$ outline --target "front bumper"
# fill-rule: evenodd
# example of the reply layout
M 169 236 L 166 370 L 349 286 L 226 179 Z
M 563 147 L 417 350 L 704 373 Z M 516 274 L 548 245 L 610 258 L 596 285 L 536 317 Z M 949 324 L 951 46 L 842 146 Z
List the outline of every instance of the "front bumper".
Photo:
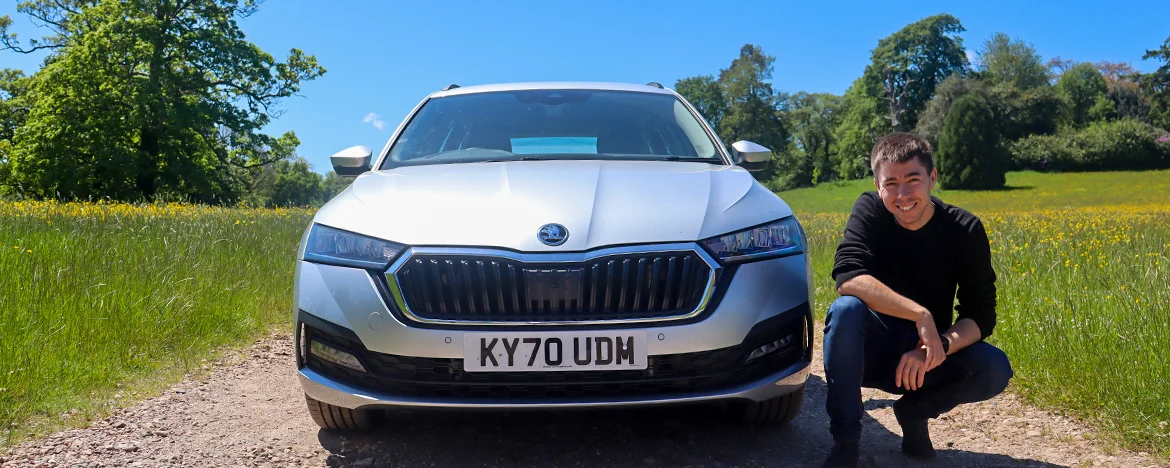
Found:
M 484 409 L 525 409 L 620 407 L 678 404 L 737 399 L 742 400 L 763 401 L 793 392 L 805 384 L 809 371 L 809 362 L 802 360 L 780 371 L 757 380 L 725 389 L 652 396 L 616 397 L 602 397 L 586 399 L 552 398 L 531 399 L 447 398 L 400 396 L 385 394 L 357 388 L 330 379 L 308 368 L 302 368 L 299 372 L 299 380 L 305 392 L 309 397 L 332 405 L 349 408 L 376 407 L 418 407 Z
M 603 328 L 635 328 L 647 331 L 650 366 L 646 371 L 515 373 L 471 373 L 462 371 L 463 333 L 471 329 L 455 328 L 432 329 L 400 319 L 378 288 L 377 277 L 363 270 L 298 262 L 295 304 L 298 310 L 297 338 L 304 322 L 332 346 L 353 353 L 370 373 L 353 372 L 304 355 L 298 345 L 298 377 L 307 396 L 339 407 L 396 406 L 463 408 L 565 408 L 670 404 L 731 399 L 762 401 L 794 392 L 806 382 L 812 354 L 812 318 L 808 292 L 807 259 L 802 255 L 750 263 L 736 267 L 712 307 L 696 320 L 617 326 Z M 748 362 L 747 356 L 754 349 L 790 334 L 796 337 L 791 347 Z M 496 331 L 512 327 L 492 327 Z
M 465 408 L 540 408 L 618 406 L 681 403 L 723 399 L 767 400 L 796 390 L 805 383 L 811 358 L 810 311 L 807 303 L 756 324 L 740 345 L 711 351 L 649 356 L 647 369 L 598 371 L 542 372 L 470 372 L 463 370 L 463 359 L 400 356 L 369 351 L 352 332 L 302 312 L 299 316 L 296 335 L 300 382 L 307 395 L 319 401 L 350 408 L 369 406 L 419 406 Z M 309 342 L 319 342 L 354 356 L 361 364 L 362 371 L 343 367 L 313 354 Z M 758 357 L 752 354 L 768 343 L 785 343 Z

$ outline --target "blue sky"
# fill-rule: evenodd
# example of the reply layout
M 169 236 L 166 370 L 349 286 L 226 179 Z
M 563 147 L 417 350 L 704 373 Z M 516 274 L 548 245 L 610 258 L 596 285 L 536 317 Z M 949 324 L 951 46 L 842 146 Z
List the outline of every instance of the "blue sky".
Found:
M 358 143 L 380 150 L 403 117 L 426 95 L 450 83 L 469 84 L 517 81 L 578 80 L 643 83 L 654 80 L 670 86 L 679 78 L 700 74 L 715 74 L 730 63 L 744 43 L 755 43 L 777 58 L 773 82 L 776 90 L 842 93 L 861 73 L 877 40 L 922 17 L 944 12 L 957 16 L 966 28 L 964 43 L 972 52 L 993 33 L 1000 32 L 1031 42 L 1045 59 L 1055 55 L 1078 61 L 1126 61 L 1147 72 L 1158 64 L 1140 59 L 1146 49 L 1158 47 L 1170 34 L 1170 1 L 1102 1 L 844 2 L 552 1 L 487 2 L 450 0 L 439 2 L 270 0 L 241 24 L 249 39 L 280 58 L 293 46 L 316 55 L 328 74 L 303 86 L 303 95 L 283 102 L 284 114 L 269 126 L 272 134 L 294 129 L 303 143 L 298 150 L 321 173 L 330 170 L 328 155 Z M 16 0 L 5 0 L 0 14 L 13 14 L 17 33 L 26 38 L 41 34 L 25 17 L 15 13 Z M 41 59 L 2 51 L 0 66 L 34 71 Z

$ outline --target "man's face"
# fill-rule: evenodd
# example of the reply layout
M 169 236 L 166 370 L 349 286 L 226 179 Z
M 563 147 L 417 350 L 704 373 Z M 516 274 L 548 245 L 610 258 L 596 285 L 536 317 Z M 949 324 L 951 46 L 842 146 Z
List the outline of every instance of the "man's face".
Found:
M 930 191 L 934 188 L 937 177 L 937 171 L 933 169 L 928 173 L 921 161 L 916 158 L 900 163 L 880 163 L 875 176 L 875 186 L 886 208 L 893 214 L 900 225 L 907 229 L 916 230 L 926 224 L 933 212 L 933 205 L 930 199 Z

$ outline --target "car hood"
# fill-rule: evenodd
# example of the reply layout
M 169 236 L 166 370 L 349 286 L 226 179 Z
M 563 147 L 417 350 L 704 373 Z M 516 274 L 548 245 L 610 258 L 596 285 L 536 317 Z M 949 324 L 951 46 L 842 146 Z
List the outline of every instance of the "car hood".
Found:
M 693 241 L 723 234 L 791 215 L 790 208 L 740 167 L 687 162 L 633 161 L 517 161 L 513 162 L 450 164 L 405 167 L 366 173 L 316 214 L 315 222 L 408 245 L 498 247 L 533 252 L 590 250 L 597 247 L 628 244 Z M 570 232 L 565 244 L 553 248 L 538 240 L 539 228 L 548 223 L 562 224 Z

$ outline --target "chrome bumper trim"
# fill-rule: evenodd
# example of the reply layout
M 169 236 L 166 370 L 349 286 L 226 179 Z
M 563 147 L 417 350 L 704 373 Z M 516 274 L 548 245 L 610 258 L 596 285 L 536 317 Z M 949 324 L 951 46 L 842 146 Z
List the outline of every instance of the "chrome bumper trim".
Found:
M 416 322 L 435 325 L 480 326 L 548 326 L 625 324 L 667 322 L 694 318 L 706 309 L 715 292 L 718 273 L 724 268 L 704 249 L 694 242 L 614 247 L 584 252 L 550 253 L 522 253 L 499 249 L 447 247 L 409 247 L 384 273 L 390 292 L 390 300 L 405 317 Z M 581 262 L 616 255 L 644 253 L 665 253 L 670 252 L 694 252 L 709 266 L 709 272 L 703 295 L 697 306 L 688 313 L 664 317 L 604 320 L 546 321 L 497 321 L 433 319 L 421 317 L 413 312 L 406 301 L 397 277 L 398 271 L 416 254 L 443 254 L 485 257 L 500 257 L 527 263 L 566 263 Z
M 381 394 L 358 389 L 330 379 L 304 367 L 298 371 L 298 378 L 307 396 L 324 403 L 347 408 L 357 408 L 369 406 L 486 409 L 535 409 L 615 407 L 676 404 L 731 399 L 745 399 L 759 402 L 794 392 L 807 381 L 810 370 L 810 363 L 802 360 L 778 372 L 755 381 L 716 391 L 672 394 L 657 396 L 638 396 L 626 398 L 558 399 L 523 400 L 462 399 L 424 398 Z

